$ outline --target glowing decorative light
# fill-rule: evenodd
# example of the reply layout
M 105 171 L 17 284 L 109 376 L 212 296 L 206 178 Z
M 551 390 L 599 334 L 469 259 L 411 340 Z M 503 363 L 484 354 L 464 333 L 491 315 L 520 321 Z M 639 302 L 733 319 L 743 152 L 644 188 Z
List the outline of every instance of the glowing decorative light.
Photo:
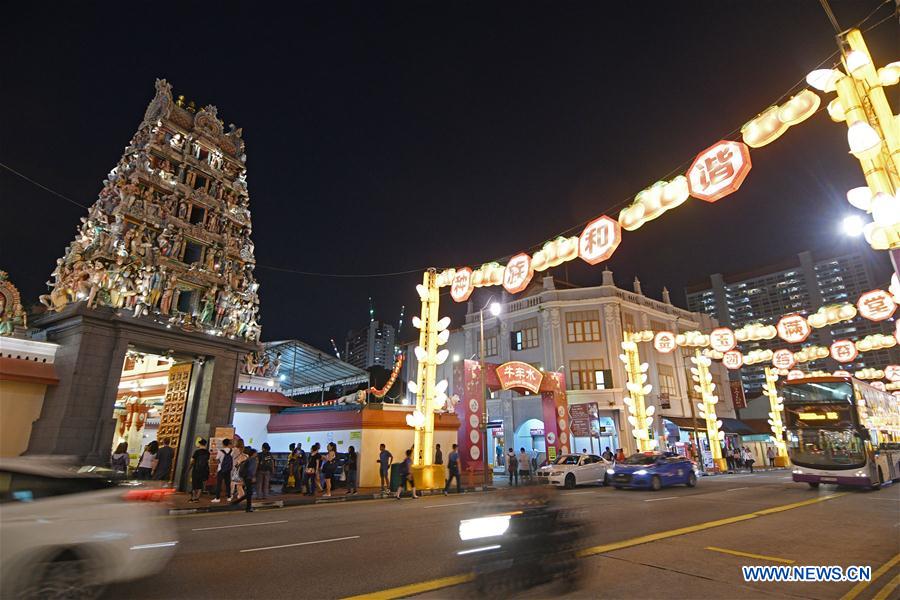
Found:
M 774 338 L 777 334 L 775 326 L 769 325 L 765 325 L 761 323 L 752 323 L 735 330 L 735 336 L 739 342 L 751 341 L 755 341 Z
M 798 314 L 792 314 L 781 317 L 776 326 L 776 329 L 780 338 L 789 343 L 801 343 L 807 339 L 811 333 L 811 328 L 806 319 L 802 316 Z
M 831 357 L 836 361 L 844 363 L 853 361 L 858 355 L 858 350 L 852 341 L 844 339 L 846 340 L 838 340 L 831 344 L 830 349 Z
M 669 331 L 660 331 L 655 334 L 654 339 L 654 347 L 657 351 L 665 354 L 673 351 L 676 347 L 675 334 Z
M 512 257 L 506 265 L 503 281 L 503 287 L 511 294 L 515 294 L 524 290 L 532 279 L 534 272 L 531 265 L 531 257 L 523 252 Z
M 796 363 L 795 357 L 791 351 L 786 349 L 780 349 L 773 352 L 772 359 L 772 363 L 774 367 L 780 370 L 790 370 Z
M 722 362 L 725 367 L 732 370 L 741 368 L 744 362 L 744 358 L 741 352 L 737 350 L 731 350 L 724 353 L 722 358 Z
M 732 329 L 725 327 L 721 327 L 713 330 L 710 334 L 710 346 L 715 350 L 721 353 L 727 352 L 735 348 L 737 344 L 737 340 Z
M 450 334 L 449 330 L 445 329 L 439 333 L 437 337 L 437 341 L 438 345 L 446 344 L 449 338 Z
M 435 360 L 435 364 L 440 365 L 446 361 L 449 356 L 449 350 L 445 349 L 440 351 L 436 354 Z
M 502 311 L 502 306 L 496 302 L 492 302 L 489 307 L 489 312 L 495 317 L 500 315 Z
M 570 237 L 560 237 L 545 243 L 541 250 L 536 251 L 532 258 L 532 268 L 536 271 L 543 271 L 567 261 L 572 260 L 578 256 L 578 248 L 579 240 L 577 236 Z
M 460 360 L 460 356 L 457 354 L 453 354 L 452 358 L 452 362 L 457 362 Z
M 418 385 L 414 380 L 410 380 L 407 385 L 408 390 L 412 393 L 414 394 L 418 394 L 418 389 L 419 391 Z
M 274 387 L 275 383 L 276 382 L 272 379 L 269 379 L 267 382 L 267 386 L 270 387 Z
M 821 307 L 807 318 L 809 325 L 814 328 L 820 328 L 835 324 L 842 321 L 849 321 L 856 317 L 857 313 L 856 307 L 849 303 L 830 305 Z
M 870 158 L 880 151 L 881 143 L 881 138 L 875 129 L 870 125 L 863 121 L 858 121 L 849 126 L 847 135 L 850 151 L 855 157 L 863 159 Z
M 790 380 L 801 379 L 805 377 L 805 374 L 800 370 L 790 370 L 787 375 L 787 379 Z
M 413 316 L 412 319 L 412 325 L 417 329 L 421 329 L 422 325 L 422 323 L 421 319 L 417 316 Z
M 838 123 L 845 121 L 846 117 L 845 109 L 839 98 L 834 98 L 827 104 L 827 111 L 831 120 Z
M 866 53 L 856 50 L 852 50 L 846 55 L 845 60 L 847 68 L 854 77 L 862 78 L 862 74 L 859 70 L 867 65 L 871 64 L 871 60 Z
M 707 202 L 714 202 L 735 191 L 739 188 L 752 166 L 747 145 L 739 142 L 723 140 L 711 146 L 697 155 L 687 174 L 689 184 L 690 194 L 694 197 Z
M 426 350 L 419 346 L 414 346 L 414 353 L 416 357 L 419 362 L 423 362 L 427 355 Z
M 886 226 L 894 225 L 900 221 L 900 199 L 894 197 L 884 192 L 880 192 L 872 198 L 871 205 L 871 210 L 874 221 L 879 225 Z
M 448 315 L 447 317 L 440 318 L 436 324 L 436 329 L 439 333 L 447 329 L 451 323 L 451 319 Z
M 885 87 L 895 85 L 900 81 L 900 61 L 896 61 L 886 65 L 883 67 L 878 69 L 877 72 L 881 85 Z
M 780 106 L 772 106 L 744 125 L 741 129 L 742 139 L 749 146 L 755 148 L 764 146 L 774 141 L 779 137 L 791 126 L 799 123 L 807 119 L 815 113 L 821 102 L 819 96 L 810 90 L 805 89 Z
M 865 223 L 862 218 L 857 215 L 849 215 L 843 219 L 841 226 L 845 235 L 852 237 L 857 237 L 863 234 L 865 227 Z
M 605 215 L 589 222 L 579 237 L 578 256 L 587 263 L 593 265 L 608 259 L 615 251 L 621 241 L 621 228 L 618 222 Z
M 474 290 L 473 277 L 473 273 L 472 269 L 467 267 L 456 270 L 451 286 L 450 292 L 452 299 L 456 302 L 466 302 Z
M 809 73 L 806 77 L 806 82 L 815 89 L 825 92 L 833 92 L 836 88 L 835 84 L 839 78 L 844 74 L 839 71 L 834 69 L 818 69 Z
M 859 187 L 853 188 L 847 192 L 847 201 L 853 206 L 861 210 L 868 212 L 871 210 L 871 206 L 873 195 L 870 189 L 866 186 Z
M 884 370 L 884 375 L 889 381 L 894 382 L 900 382 L 900 365 L 895 364 L 891 364 L 886 366 Z
M 416 290 L 420 297 L 420 299 L 424 300 L 428 298 L 428 293 L 427 289 L 424 285 L 420 284 L 416 284 Z
M 883 321 L 891 317 L 896 310 L 897 306 L 892 297 L 887 291 L 877 289 L 865 293 L 860 296 L 857 305 L 860 315 L 871 321 Z
M 656 218 L 666 211 L 679 205 L 686 201 L 689 196 L 689 187 L 686 177 L 680 175 L 669 181 L 659 181 L 637 194 L 633 203 L 620 212 L 618 221 L 623 228 L 630 231 L 636 230 L 646 222 Z

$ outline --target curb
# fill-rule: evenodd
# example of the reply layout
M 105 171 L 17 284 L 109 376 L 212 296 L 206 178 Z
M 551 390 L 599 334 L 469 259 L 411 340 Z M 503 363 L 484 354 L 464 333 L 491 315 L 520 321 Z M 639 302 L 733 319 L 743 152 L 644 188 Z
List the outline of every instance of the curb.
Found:
M 334 496 L 327 498 L 320 497 L 312 498 L 302 496 L 285 500 L 254 502 L 253 506 L 255 510 L 264 510 L 296 506 L 342 503 L 365 500 L 394 499 L 394 493 L 371 493 L 348 496 Z M 238 512 L 244 510 L 244 503 L 234 503 L 183 508 L 172 508 L 167 512 L 171 516 L 177 516 L 201 513 L 224 512 Z M 462 493 L 477 493 L 493 491 L 497 488 L 480 486 L 472 488 L 466 488 Z M 426 496 L 443 495 L 443 490 L 436 489 L 432 490 L 419 490 L 420 496 Z M 453 492 L 452 496 L 458 495 Z

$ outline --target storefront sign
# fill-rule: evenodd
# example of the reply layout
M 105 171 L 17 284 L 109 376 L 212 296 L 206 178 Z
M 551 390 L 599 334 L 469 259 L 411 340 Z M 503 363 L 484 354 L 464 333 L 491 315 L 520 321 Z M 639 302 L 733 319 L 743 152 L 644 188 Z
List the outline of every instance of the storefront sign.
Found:
M 670 399 L 670 394 L 667 392 L 660 392 L 659 397 L 660 409 L 667 409 L 671 408 Z
M 541 428 L 534 428 L 530 429 L 530 436 L 533 437 L 543 437 L 544 435 L 544 430 Z
M 747 407 L 746 399 L 741 380 L 730 380 L 729 384 L 732 396 L 734 408 L 739 409 Z
M 503 391 L 515 388 L 523 388 L 533 393 L 538 393 L 539 391 L 543 375 L 541 371 L 526 363 L 518 361 L 511 361 L 501 365 L 495 369 Z
M 591 437 L 592 433 L 592 421 L 597 420 L 598 406 L 596 402 L 590 403 L 574 404 L 569 407 L 570 423 L 570 431 L 573 436 L 580 437 Z
M 697 155 L 687 174 L 691 196 L 707 202 L 715 202 L 738 189 L 751 168 L 751 162 L 748 147 L 743 143 L 732 141 L 721 141 Z

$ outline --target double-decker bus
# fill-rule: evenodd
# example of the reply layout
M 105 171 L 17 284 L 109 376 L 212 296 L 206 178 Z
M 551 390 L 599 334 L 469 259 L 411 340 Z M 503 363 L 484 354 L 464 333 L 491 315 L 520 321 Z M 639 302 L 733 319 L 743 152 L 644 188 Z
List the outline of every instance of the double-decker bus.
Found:
M 823 483 L 878 488 L 883 484 L 900 478 L 900 404 L 897 397 L 851 377 L 812 377 L 785 381 L 781 386 L 784 403 L 784 416 L 787 449 L 793 468 L 793 481 L 807 483 L 814 488 Z

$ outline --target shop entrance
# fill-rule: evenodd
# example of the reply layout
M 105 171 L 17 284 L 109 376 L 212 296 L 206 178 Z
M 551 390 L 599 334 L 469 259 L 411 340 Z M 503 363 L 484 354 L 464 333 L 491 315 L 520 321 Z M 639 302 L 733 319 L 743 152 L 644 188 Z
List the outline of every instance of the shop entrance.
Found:
M 156 449 L 167 442 L 173 451 L 173 459 L 167 471 L 155 473 L 154 479 L 172 481 L 182 441 L 195 372 L 202 370 L 202 364 L 193 357 L 171 353 L 161 354 L 140 350 L 130 345 L 122 367 L 113 413 L 115 426 L 110 453 L 115 454 L 124 451 L 128 456 L 128 476 L 137 476 L 142 453 L 151 446 Z

